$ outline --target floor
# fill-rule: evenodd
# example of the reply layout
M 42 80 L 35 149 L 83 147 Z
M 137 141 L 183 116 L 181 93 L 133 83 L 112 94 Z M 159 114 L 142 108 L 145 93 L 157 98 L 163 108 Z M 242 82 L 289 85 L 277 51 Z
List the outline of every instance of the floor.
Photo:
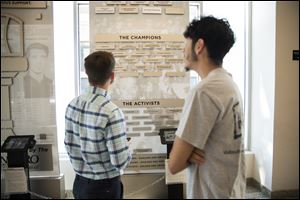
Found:
M 245 199 L 269 199 L 271 198 L 261 192 L 258 188 L 250 185 L 247 185 L 246 190 Z

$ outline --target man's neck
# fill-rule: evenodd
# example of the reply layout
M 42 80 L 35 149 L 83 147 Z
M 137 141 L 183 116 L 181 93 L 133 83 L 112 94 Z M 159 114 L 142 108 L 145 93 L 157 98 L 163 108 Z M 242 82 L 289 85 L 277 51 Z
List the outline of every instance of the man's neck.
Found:
M 94 86 L 105 90 L 109 90 L 108 89 L 110 85 L 111 84 L 107 83 L 103 85 L 99 84 L 93 85 Z
M 197 68 L 196 71 L 199 75 L 202 78 L 200 79 L 204 79 L 209 73 L 215 69 L 222 67 L 222 65 L 217 65 L 208 60 L 204 60 L 204 61 L 199 63 Z

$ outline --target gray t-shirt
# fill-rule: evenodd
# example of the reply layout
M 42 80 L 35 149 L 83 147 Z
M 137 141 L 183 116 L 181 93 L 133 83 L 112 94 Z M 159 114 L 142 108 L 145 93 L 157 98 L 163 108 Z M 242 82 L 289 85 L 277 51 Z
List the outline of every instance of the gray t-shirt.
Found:
M 243 198 L 245 191 L 245 164 L 243 138 L 243 110 L 242 99 L 238 88 L 232 79 L 231 75 L 222 68 L 217 68 L 209 73 L 190 93 L 185 102 L 182 115 L 176 135 L 185 141 L 197 148 L 204 150 L 206 155 L 206 159 L 203 165 L 190 164 L 188 167 L 187 198 Z

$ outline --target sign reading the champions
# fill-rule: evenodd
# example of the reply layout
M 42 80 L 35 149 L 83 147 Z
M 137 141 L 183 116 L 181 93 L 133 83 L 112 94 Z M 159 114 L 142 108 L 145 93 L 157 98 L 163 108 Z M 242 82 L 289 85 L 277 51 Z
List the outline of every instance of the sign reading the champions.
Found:
M 129 42 L 127 41 L 136 42 L 145 42 L 149 41 L 153 42 L 158 41 L 167 41 L 178 42 L 182 42 L 184 41 L 184 37 L 182 35 L 174 34 L 149 34 L 145 35 L 131 34 L 121 35 L 103 34 L 100 34 L 96 35 L 96 42 Z
M 161 40 L 161 36 L 159 35 L 130 35 L 132 36 L 126 35 L 120 35 L 120 39 L 133 40 L 151 40 L 149 41 L 157 40 Z

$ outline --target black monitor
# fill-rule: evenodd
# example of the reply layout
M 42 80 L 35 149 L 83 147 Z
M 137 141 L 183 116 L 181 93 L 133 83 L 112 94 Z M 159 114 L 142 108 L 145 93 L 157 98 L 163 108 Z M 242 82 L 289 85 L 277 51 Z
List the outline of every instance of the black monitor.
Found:
M 162 128 L 164 129 L 160 129 L 159 134 L 161 139 L 161 143 L 164 144 L 172 144 L 174 141 L 175 137 L 175 133 L 177 129 L 178 128 Z
M 27 178 L 27 188 L 30 192 L 29 167 L 29 161 L 28 150 L 29 148 L 33 148 L 36 142 L 34 139 L 34 135 L 21 135 L 17 136 L 8 136 L 1 147 L 1 152 L 6 152 L 7 154 L 7 164 L 9 168 L 14 167 L 24 167 L 25 169 L 26 174 Z M 18 194 L 10 194 L 10 199 L 31 199 L 31 197 L 30 193 L 22 193 Z
M 175 135 L 177 128 L 162 128 L 164 129 L 160 129 L 159 133 L 161 140 L 161 141 L 162 144 L 166 144 L 167 148 L 167 157 L 168 159 L 173 145 L 173 144 L 176 135 Z M 172 184 L 168 185 L 168 199 L 182 199 L 183 197 L 183 184 L 181 183 L 177 183 L 179 184 Z
M 34 135 L 21 135 L 17 136 L 10 136 L 6 139 L 1 147 L 1 152 L 9 152 L 22 151 L 26 151 L 30 148 L 31 148 L 35 145 L 36 141 L 34 139 Z

